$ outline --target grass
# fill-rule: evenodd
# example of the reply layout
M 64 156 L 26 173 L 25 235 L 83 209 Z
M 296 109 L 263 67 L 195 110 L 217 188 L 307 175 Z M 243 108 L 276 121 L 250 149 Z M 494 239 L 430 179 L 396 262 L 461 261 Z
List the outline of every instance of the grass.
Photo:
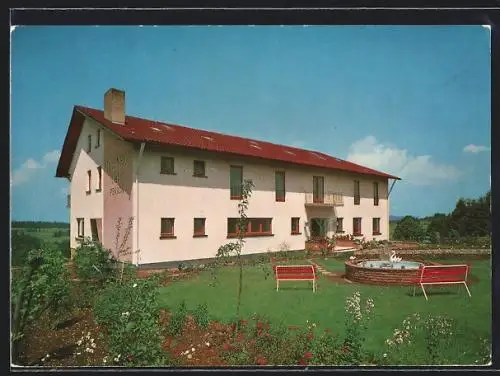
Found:
M 260 266 L 246 266 L 244 270 L 244 281 L 241 311 L 243 317 L 249 317 L 254 313 L 265 315 L 273 323 L 280 322 L 287 325 L 305 326 L 306 320 L 314 322 L 324 328 L 328 327 L 335 333 L 343 335 L 345 315 L 345 299 L 356 291 L 360 291 L 362 299 L 373 298 L 375 305 L 374 316 L 369 325 L 366 346 L 369 350 L 378 351 L 384 346 L 384 342 L 407 316 L 417 312 L 424 316 L 428 314 L 443 315 L 456 320 L 465 343 L 479 343 L 478 337 L 490 338 L 491 328 L 490 322 L 491 314 L 491 260 L 472 261 L 472 275 L 480 279 L 469 286 L 473 298 L 468 297 L 464 288 L 455 286 L 447 287 L 440 293 L 430 294 L 427 303 L 422 295 L 411 296 L 412 288 L 396 286 L 387 287 L 352 284 L 336 284 L 327 280 L 322 275 L 318 282 L 319 290 L 313 294 L 310 282 L 283 282 L 278 293 L 275 288 L 275 283 L 272 274 L 266 279 Z M 214 287 L 209 286 L 211 279 L 210 272 L 203 272 L 193 279 L 179 282 L 161 288 L 160 303 L 164 308 L 174 309 L 182 300 L 186 301 L 188 310 L 192 310 L 200 303 L 206 303 L 212 318 L 226 322 L 234 318 L 236 300 L 238 268 L 223 268 L 217 274 L 218 284 Z M 320 261 L 327 269 L 334 272 L 344 270 L 343 263 L 345 259 L 330 259 Z M 461 260 L 444 260 L 448 263 Z M 299 260 L 293 263 L 308 263 Z
M 51 244 L 63 240 L 69 239 L 69 233 L 68 228 L 40 228 L 36 230 L 29 228 L 15 228 L 13 231 L 20 230 L 30 235 L 38 238 L 44 243 Z M 65 235 L 59 236 L 53 235 L 57 232 L 63 232 Z

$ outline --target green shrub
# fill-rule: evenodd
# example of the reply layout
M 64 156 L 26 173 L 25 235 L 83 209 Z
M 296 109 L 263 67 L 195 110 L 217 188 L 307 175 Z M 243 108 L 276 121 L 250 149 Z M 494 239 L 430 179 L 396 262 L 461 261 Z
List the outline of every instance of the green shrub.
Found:
M 169 335 L 176 336 L 182 333 L 186 320 L 187 314 L 187 310 L 185 301 L 183 300 L 178 306 L 176 310 L 171 315 L 167 329 L 167 332 Z
M 44 250 L 38 249 L 29 251 L 26 258 L 27 265 L 21 269 L 12 282 L 13 336 L 16 348 L 13 356 L 17 359 L 17 340 L 22 337 L 26 328 L 35 322 L 44 312 L 48 312 L 52 320 L 52 327 L 56 326 L 66 313 L 70 311 L 70 274 L 64 265 L 66 261 L 60 252 L 52 248 L 48 248 Z
M 28 234 L 21 230 L 13 229 L 11 232 L 11 265 L 18 266 L 25 265 L 28 252 L 32 250 L 40 249 L 42 246 L 42 242 L 38 237 Z
M 192 314 L 195 322 L 199 327 L 203 328 L 207 328 L 210 322 L 208 314 L 208 309 L 206 303 L 202 303 L 204 304 L 198 304 Z
M 425 236 L 425 231 L 421 224 L 419 220 L 415 218 L 410 216 L 405 216 L 402 220 L 398 222 L 394 230 L 393 234 L 393 238 L 396 240 L 421 241 Z
M 164 365 L 166 361 L 166 354 L 162 348 L 162 335 L 159 322 L 160 310 L 157 297 L 158 293 L 158 279 L 154 277 L 145 280 L 139 279 L 127 281 L 123 283 L 115 282 L 109 282 L 100 293 L 95 302 L 94 313 L 97 323 L 105 328 L 107 346 L 110 358 L 118 365 L 129 366 L 157 366 Z
M 73 261 L 75 266 L 75 270 L 78 277 L 83 280 L 92 280 L 99 284 L 115 279 L 117 275 L 117 263 L 111 252 L 103 247 L 100 243 L 95 242 L 85 239 L 76 249 Z

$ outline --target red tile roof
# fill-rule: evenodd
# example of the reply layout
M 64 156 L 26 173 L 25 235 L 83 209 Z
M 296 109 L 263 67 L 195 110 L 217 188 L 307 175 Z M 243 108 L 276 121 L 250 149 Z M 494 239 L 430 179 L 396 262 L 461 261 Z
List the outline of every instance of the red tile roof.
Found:
M 83 123 L 85 116 L 92 118 L 125 140 L 133 142 L 152 142 L 167 145 L 173 145 L 246 156 L 291 163 L 300 165 L 334 169 L 400 180 L 398 177 L 336 158 L 320 152 L 312 151 L 256 140 L 207 131 L 135 117 L 127 116 L 125 125 L 113 123 L 104 118 L 104 111 L 75 105 L 57 169 L 56 177 L 67 177 L 71 161 Z

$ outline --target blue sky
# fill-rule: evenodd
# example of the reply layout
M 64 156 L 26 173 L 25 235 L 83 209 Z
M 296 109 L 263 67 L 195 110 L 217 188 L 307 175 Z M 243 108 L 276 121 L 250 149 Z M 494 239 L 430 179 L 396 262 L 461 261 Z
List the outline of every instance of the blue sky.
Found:
M 127 98 L 126 110 L 129 115 L 179 123 L 197 128 L 244 136 L 321 151 L 402 177 L 391 192 L 391 214 L 424 216 L 452 210 L 458 197 L 478 197 L 490 188 L 490 32 L 480 26 L 327 26 L 119 27 L 18 27 L 12 33 L 11 80 L 11 146 L 12 220 L 68 220 L 69 213 L 65 206 L 66 180 L 53 177 L 74 104 L 102 109 L 104 93 L 110 86 L 125 90 Z

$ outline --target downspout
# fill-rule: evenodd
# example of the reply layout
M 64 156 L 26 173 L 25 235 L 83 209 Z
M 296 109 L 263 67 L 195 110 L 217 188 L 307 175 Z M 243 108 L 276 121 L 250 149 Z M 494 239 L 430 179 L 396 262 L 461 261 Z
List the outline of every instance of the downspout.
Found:
M 134 254 L 135 260 L 135 265 L 138 266 L 139 262 L 139 257 L 137 253 L 136 253 L 139 249 L 139 184 L 138 177 L 140 170 L 140 165 L 142 158 L 145 146 L 145 142 L 141 142 L 139 153 L 136 166 L 135 173 L 135 199 L 136 211 L 135 225 L 136 229 L 135 230 L 135 235 L 136 245 Z

